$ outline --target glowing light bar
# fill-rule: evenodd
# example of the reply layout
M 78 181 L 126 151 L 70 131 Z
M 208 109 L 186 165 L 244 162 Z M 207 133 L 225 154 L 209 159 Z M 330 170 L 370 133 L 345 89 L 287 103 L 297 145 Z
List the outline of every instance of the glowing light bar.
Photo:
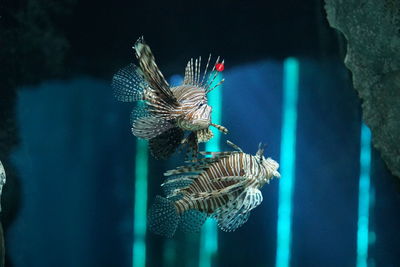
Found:
M 137 139 L 136 153 L 135 164 L 135 186 L 134 209 L 134 221 L 133 230 L 134 234 L 133 239 L 133 253 L 132 266 L 137 267 L 145 267 L 146 263 L 146 245 L 145 241 L 146 237 L 147 209 L 147 187 L 148 165 L 148 150 L 147 141 L 139 139 Z
M 173 239 L 166 239 L 164 244 L 163 259 L 163 263 L 165 267 L 171 267 L 176 265 L 176 261 L 177 255 L 175 240 Z M 183 81 L 183 77 L 180 75 L 172 75 L 169 80 L 169 83 L 171 87 L 173 87 L 181 85 Z
M 371 154 L 371 134 L 369 128 L 365 124 L 361 124 L 360 162 L 359 192 L 358 217 L 357 246 L 357 267 L 367 267 L 368 256 L 369 234 L 369 219 L 370 197 L 370 176 Z
M 212 267 L 212 261 L 216 254 L 218 249 L 218 241 L 217 226 L 215 221 L 211 219 L 207 219 L 202 229 L 200 243 L 199 263 L 199 267 Z M 208 95 L 208 103 L 212 108 L 212 122 L 216 124 L 221 124 L 221 119 L 222 115 L 221 111 L 222 101 L 222 85 L 212 91 Z M 205 150 L 208 151 L 212 151 L 216 152 L 220 151 L 220 143 L 221 133 L 217 130 L 213 130 L 214 136 L 211 140 L 206 143 Z M 223 78 L 221 73 L 219 73 L 216 78 L 211 87 L 219 83 Z
M 292 208 L 292 198 L 295 179 L 296 136 L 297 118 L 297 104 L 298 94 L 299 72 L 299 62 L 294 58 L 289 58 L 284 61 L 283 70 L 283 114 L 281 138 L 280 159 L 280 167 L 281 179 L 279 182 L 279 204 L 278 211 L 277 234 L 277 244 L 276 267 L 288 267 L 290 263 L 291 245 L 291 230 Z

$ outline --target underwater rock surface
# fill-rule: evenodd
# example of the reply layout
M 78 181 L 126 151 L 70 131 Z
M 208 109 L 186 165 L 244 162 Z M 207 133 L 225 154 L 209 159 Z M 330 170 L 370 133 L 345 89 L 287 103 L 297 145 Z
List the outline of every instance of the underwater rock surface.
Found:
M 345 64 L 352 73 L 353 85 L 362 100 L 363 121 L 371 128 L 374 146 L 381 152 L 382 157 L 393 174 L 400 178 L 400 0 L 369 0 L 365 1 L 353 0 L 325 0 L 325 8 L 330 25 L 341 32 L 347 40 L 347 52 L 345 60 Z

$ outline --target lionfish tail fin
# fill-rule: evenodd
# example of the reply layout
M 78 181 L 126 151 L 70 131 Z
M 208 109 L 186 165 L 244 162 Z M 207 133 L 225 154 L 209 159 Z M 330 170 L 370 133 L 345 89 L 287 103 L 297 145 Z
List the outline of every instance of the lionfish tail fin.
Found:
M 149 212 L 148 219 L 149 230 L 156 234 L 170 238 L 172 238 L 175 233 L 179 223 L 180 217 L 174 205 L 173 201 L 167 199 L 160 196 L 156 196 L 156 199 Z
M 131 102 L 143 99 L 145 90 L 148 86 L 147 82 L 143 78 L 140 73 L 138 67 L 133 64 L 131 64 L 119 70 L 113 77 L 112 86 L 116 99 L 123 102 Z

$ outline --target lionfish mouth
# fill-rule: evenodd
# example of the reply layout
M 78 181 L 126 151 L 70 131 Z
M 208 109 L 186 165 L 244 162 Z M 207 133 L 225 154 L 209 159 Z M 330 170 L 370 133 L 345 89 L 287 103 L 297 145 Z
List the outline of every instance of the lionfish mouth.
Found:
M 180 119 L 182 120 L 178 120 L 178 125 L 185 130 L 194 131 L 196 131 L 208 128 L 210 125 L 210 120 L 204 119 L 190 119 L 192 120 Z
M 210 123 L 210 120 L 202 119 L 197 119 L 194 123 L 194 124 L 199 126 L 200 127 L 205 128 L 209 127 Z

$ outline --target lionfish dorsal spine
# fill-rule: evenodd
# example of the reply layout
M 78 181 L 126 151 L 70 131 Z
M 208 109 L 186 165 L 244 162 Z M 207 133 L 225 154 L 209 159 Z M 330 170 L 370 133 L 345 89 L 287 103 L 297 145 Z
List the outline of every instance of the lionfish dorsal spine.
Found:
M 240 147 L 229 140 L 227 140 L 226 143 L 230 146 L 236 150 L 241 151 L 239 152 L 243 152 L 243 151 Z
M 215 86 L 214 83 L 218 75 L 218 71 L 216 71 L 216 65 L 220 63 L 224 64 L 224 60 L 220 62 L 220 57 L 218 56 L 213 67 L 208 74 L 208 69 L 210 64 L 211 58 L 211 54 L 210 54 L 207 61 L 206 66 L 203 73 L 201 73 L 201 55 L 199 58 L 195 59 L 192 58 L 189 60 L 185 69 L 185 75 L 183 85 L 191 85 L 204 88 L 206 93 L 210 92 L 219 86 L 224 82 L 224 79 L 220 80 Z
M 226 79 L 221 79 L 217 84 L 213 86 L 214 82 L 218 75 L 218 72 L 216 71 L 215 70 L 216 65 L 219 64 L 219 56 L 215 64 L 214 65 L 212 72 L 214 73 L 213 77 L 210 79 L 207 85 L 206 92 L 207 93 L 211 92 L 213 90 L 222 84 L 225 80 Z M 224 60 L 223 59 L 221 63 L 220 61 L 220 64 L 224 64 Z M 212 86 L 214 87 L 211 87 Z
M 194 84 L 197 85 L 198 69 L 198 64 L 199 60 L 197 59 L 195 59 L 194 74 Z
M 198 66 L 198 70 L 197 75 L 196 84 L 199 85 L 201 72 L 200 67 L 201 69 L 201 56 L 199 57 Z
M 200 84 L 200 87 L 202 87 L 205 81 L 205 80 L 207 73 L 207 72 L 211 58 L 211 54 L 210 53 L 206 64 L 206 65 L 203 75 L 202 80 Z

